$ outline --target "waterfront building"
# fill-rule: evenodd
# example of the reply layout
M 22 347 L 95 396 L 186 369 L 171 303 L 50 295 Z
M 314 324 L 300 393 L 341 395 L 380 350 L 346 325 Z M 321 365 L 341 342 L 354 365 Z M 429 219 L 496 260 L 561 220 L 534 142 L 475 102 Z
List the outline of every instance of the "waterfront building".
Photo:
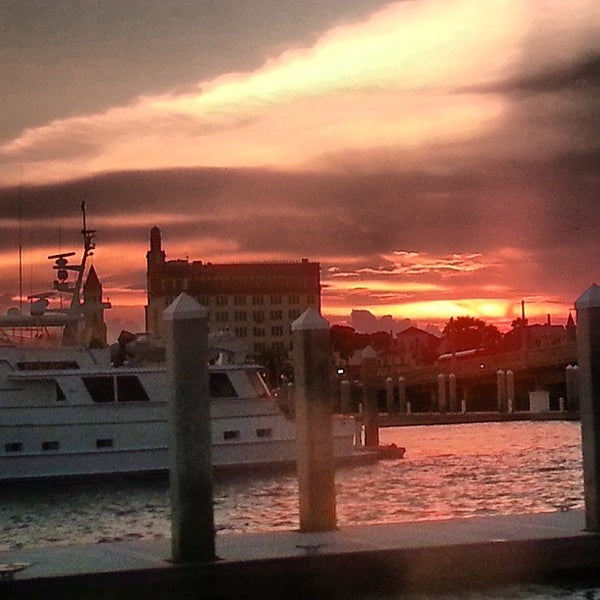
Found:
M 291 339 L 291 323 L 310 306 L 320 312 L 321 307 L 320 290 L 320 264 L 304 259 L 292 262 L 233 263 L 221 264 L 183 259 L 167 260 L 163 249 L 160 229 L 154 226 L 150 233 L 150 248 L 147 254 L 147 286 L 146 329 L 160 344 L 163 339 L 162 314 L 166 307 L 182 292 L 186 292 L 207 308 L 209 316 L 209 327 L 211 332 L 228 332 L 239 343 L 243 343 L 249 356 L 276 356 L 279 361 L 289 359 L 292 348 Z

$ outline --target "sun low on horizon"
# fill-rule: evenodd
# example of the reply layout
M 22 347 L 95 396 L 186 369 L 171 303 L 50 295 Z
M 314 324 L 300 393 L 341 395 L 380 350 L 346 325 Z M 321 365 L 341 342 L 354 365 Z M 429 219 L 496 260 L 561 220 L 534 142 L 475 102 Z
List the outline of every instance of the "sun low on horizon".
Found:
M 2 93 L 10 118 L 0 125 L 0 306 L 4 310 L 24 295 L 46 290 L 53 276 L 46 257 L 61 249 L 78 250 L 79 202 L 86 201 L 91 226 L 99 231 L 93 262 L 112 307 L 106 318 L 124 328 L 144 328 L 145 260 L 150 227 L 160 226 L 168 259 L 232 262 L 312 260 L 321 264 L 322 312 L 332 323 L 350 323 L 353 309 L 440 328 L 453 316 L 472 316 L 508 329 L 525 305 L 529 321 L 564 324 L 575 300 L 599 275 L 595 258 L 600 250 L 598 128 L 600 53 L 600 8 L 591 0 L 568 3 L 460 0 L 324 2 L 320 11 L 298 3 L 285 9 L 268 0 L 220 11 L 214 3 L 174 1 L 168 9 L 152 0 L 143 8 L 110 3 L 102 10 L 61 12 L 62 0 L 36 11 L 0 6 L 6 32 L 0 65 L 16 79 L 11 94 Z M 46 56 L 63 57 L 53 64 Z

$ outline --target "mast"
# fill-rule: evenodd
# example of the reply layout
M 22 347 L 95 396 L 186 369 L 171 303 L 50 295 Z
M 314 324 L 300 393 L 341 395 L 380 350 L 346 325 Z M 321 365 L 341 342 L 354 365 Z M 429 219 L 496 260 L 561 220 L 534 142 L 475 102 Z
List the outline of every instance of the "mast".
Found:
M 19 314 L 23 314 L 23 261 L 22 257 L 23 247 L 23 202 L 22 185 L 21 183 L 19 197 L 19 239 L 18 252 L 19 274 Z

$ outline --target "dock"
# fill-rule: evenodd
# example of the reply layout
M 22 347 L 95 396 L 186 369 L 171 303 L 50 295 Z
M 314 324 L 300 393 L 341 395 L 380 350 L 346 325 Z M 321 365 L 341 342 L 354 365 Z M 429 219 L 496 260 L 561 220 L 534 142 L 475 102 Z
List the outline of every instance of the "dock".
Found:
M 527 421 L 580 421 L 580 414 L 576 411 L 549 411 L 543 412 L 517 411 L 509 413 L 490 411 L 472 411 L 474 412 L 444 413 L 379 413 L 378 420 L 379 427 L 394 427 L 428 425 L 439 425 L 458 424 L 504 422 Z M 358 413 L 355 417 L 358 422 L 362 421 L 362 416 Z
M 380 594 L 433 593 L 487 588 L 491 586 L 524 583 L 560 585 L 566 582 L 580 582 L 584 588 L 600 575 L 600 534 L 586 532 L 584 511 L 575 510 L 540 514 L 508 515 L 421 522 L 349 526 L 326 532 L 301 533 L 297 531 L 235 534 L 219 532 L 216 538 L 217 560 L 201 564 L 173 564 L 170 560 L 170 539 L 128 540 L 84 546 L 61 546 L 0 552 L 0 563 L 22 569 L 12 575 L 0 577 L 0 598 L 21 599 L 100 599 L 125 598 L 129 600 L 171 598 L 253 599 L 258 598 L 375 598 Z

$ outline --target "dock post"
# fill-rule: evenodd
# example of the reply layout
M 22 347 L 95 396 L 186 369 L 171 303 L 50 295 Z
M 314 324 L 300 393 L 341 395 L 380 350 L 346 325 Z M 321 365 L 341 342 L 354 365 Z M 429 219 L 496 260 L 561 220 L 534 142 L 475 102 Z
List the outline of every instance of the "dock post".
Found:
M 507 385 L 506 374 L 504 370 L 500 369 L 496 372 L 497 380 L 497 409 L 499 413 L 506 411 L 507 399 Z
M 170 476 L 172 559 L 175 563 L 204 562 L 215 560 L 215 534 L 213 500 L 211 448 L 211 435 L 208 360 L 208 312 L 194 298 L 182 292 L 163 313 L 165 327 L 170 428 Z
M 333 397 L 331 387 L 332 361 L 330 347 L 330 325 L 315 309 L 309 308 L 291 324 L 294 350 L 295 404 L 297 435 L 297 468 L 299 488 L 300 532 L 328 531 L 336 529 L 336 513 L 332 421 Z
M 582 437 L 585 513 L 587 531 L 600 531 L 600 286 L 594 284 L 574 302 L 577 313 L 577 353 L 579 368 L 580 413 Z
M 566 409 L 570 411 L 576 411 L 578 407 L 578 369 L 577 365 L 567 365 L 565 374 L 566 382 Z
M 406 393 L 406 381 L 403 376 L 399 376 L 398 381 L 399 408 L 399 413 L 403 414 L 408 412 Z
M 392 377 L 388 377 L 386 380 L 386 399 L 387 411 L 389 415 L 393 412 L 394 392 L 394 382 Z
M 377 447 L 379 443 L 378 409 L 377 400 L 377 374 L 378 368 L 376 351 L 370 346 L 366 346 L 362 352 L 361 357 L 361 376 L 363 385 L 364 401 L 365 444 L 368 447 Z
M 442 414 L 446 413 L 446 406 L 447 402 L 446 397 L 446 378 L 445 374 L 441 373 L 438 376 L 438 411 Z
M 506 404 L 508 413 L 512 413 L 514 409 L 515 404 L 515 393 L 514 372 L 511 370 L 506 370 Z
M 349 414 L 350 410 L 351 384 L 349 380 L 345 379 L 340 382 L 341 396 L 341 414 Z
M 454 413 L 457 412 L 457 382 L 455 373 L 450 373 L 448 377 L 449 396 L 450 412 Z

